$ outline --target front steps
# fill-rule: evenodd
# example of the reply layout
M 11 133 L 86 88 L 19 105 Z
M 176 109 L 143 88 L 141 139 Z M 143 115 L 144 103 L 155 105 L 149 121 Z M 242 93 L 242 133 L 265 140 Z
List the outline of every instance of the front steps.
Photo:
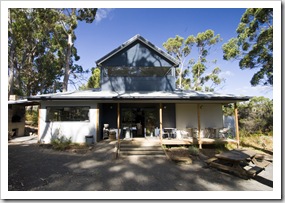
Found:
M 154 157 L 164 157 L 166 156 L 164 151 L 161 146 L 159 142 L 151 142 L 143 141 L 139 142 L 133 141 L 123 141 L 120 143 L 119 156 L 119 157 L 134 156 L 140 156 Z

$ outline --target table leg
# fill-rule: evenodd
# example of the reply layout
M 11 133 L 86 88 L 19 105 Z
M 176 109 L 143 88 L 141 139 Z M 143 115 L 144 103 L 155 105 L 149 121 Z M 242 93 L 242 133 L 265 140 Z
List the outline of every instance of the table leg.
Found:
M 248 174 L 246 170 L 240 166 L 240 162 L 236 161 L 233 163 L 233 172 L 239 176 L 240 177 L 245 179 L 249 179 L 249 178 Z
M 226 171 L 231 172 L 240 177 L 244 179 L 249 179 L 249 175 L 245 169 L 240 166 L 240 162 L 238 161 L 227 161 L 220 159 L 215 158 L 213 159 L 208 161 L 207 164 L 213 167 Z

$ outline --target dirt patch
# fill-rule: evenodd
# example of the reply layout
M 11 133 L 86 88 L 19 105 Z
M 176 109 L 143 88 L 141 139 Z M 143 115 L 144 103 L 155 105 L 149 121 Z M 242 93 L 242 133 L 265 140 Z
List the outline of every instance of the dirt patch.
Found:
M 172 148 L 165 149 L 166 156 L 173 161 L 180 164 L 191 164 L 195 161 L 200 160 L 198 155 L 194 155 L 190 153 L 189 149 L 185 147 L 170 147 Z
M 195 162 L 203 162 L 210 158 L 214 157 L 217 154 L 230 149 L 222 148 L 218 149 L 213 146 L 208 146 L 201 149 L 196 148 L 178 147 L 170 147 L 165 149 L 166 156 L 171 160 L 176 163 L 183 164 L 191 164 Z M 257 152 L 257 158 L 264 159 L 272 162 L 273 158 L 273 157 L 269 152 L 269 154 L 263 151 L 258 150 L 254 149 L 251 147 L 242 147 L 240 148 L 246 149 L 253 150 Z
M 201 149 L 200 152 L 202 154 L 208 158 L 211 158 L 215 156 L 216 153 L 217 155 L 217 150 L 213 148 L 204 148 L 206 149 Z
M 55 150 L 52 144 L 40 144 L 39 147 L 46 149 L 51 149 L 57 151 L 62 151 L 72 153 L 81 154 L 85 154 L 92 151 L 94 148 L 94 146 L 82 145 L 76 145 L 78 144 L 72 145 L 72 144 L 70 145 L 66 148 L 62 150 L 56 149 Z

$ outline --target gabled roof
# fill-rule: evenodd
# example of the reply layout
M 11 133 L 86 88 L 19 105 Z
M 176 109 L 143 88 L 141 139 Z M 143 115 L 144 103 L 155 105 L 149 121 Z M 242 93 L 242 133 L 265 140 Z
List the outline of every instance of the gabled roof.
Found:
M 179 61 L 178 61 L 168 54 L 153 44 L 152 43 L 141 36 L 138 34 L 131 38 L 120 46 L 109 53 L 98 60 L 96 62 L 97 66 L 100 66 L 109 59 L 120 52 L 128 48 L 134 44 L 135 43 L 141 43 L 148 47 L 148 48 L 152 50 L 158 55 L 168 61 L 172 66 L 177 67 L 179 66 Z

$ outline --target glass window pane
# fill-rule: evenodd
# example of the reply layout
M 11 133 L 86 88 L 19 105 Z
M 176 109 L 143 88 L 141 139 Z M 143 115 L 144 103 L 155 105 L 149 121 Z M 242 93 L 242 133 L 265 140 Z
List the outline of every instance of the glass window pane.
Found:
M 89 121 L 89 111 L 90 107 L 82 107 L 78 106 L 74 107 L 68 106 L 70 107 L 47 107 L 47 113 L 46 120 L 47 122 L 58 121 Z
M 103 70 L 103 74 L 104 76 L 115 77 L 115 76 L 122 77 L 154 77 L 152 76 L 162 77 L 166 75 L 171 75 L 171 68 L 167 67 L 104 67 Z

